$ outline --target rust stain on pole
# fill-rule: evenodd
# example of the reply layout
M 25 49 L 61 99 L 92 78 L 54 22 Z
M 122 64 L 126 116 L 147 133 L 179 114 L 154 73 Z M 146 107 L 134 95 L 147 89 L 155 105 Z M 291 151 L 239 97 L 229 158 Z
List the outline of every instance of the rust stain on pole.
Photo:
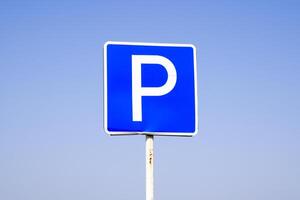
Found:
M 151 151 L 149 154 L 149 164 L 152 164 L 152 160 L 153 158 L 152 157 L 153 153 Z

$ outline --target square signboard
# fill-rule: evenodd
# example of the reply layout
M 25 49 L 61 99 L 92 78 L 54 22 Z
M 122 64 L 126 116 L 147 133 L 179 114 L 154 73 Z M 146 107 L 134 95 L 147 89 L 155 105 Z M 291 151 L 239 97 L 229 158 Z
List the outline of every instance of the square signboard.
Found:
M 112 42 L 110 41 L 104 44 L 104 127 L 106 132 L 111 135 L 135 135 L 139 134 L 146 135 L 179 136 L 192 136 L 196 134 L 198 129 L 197 82 L 196 48 L 190 44 L 143 43 L 127 42 Z

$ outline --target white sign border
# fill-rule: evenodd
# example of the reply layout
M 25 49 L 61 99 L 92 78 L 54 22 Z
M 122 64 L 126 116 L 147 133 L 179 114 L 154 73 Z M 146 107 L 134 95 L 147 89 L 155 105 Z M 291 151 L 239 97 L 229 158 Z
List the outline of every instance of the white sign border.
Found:
M 104 99 L 104 117 L 103 115 L 104 123 L 104 130 L 107 134 L 111 136 L 142 135 L 164 136 L 173 136 L 190 137 L 195 136 L 198 132 L 198 94 L 197 75 L 196 48 L 194 45 L 190 44 L 186 44 L 164 43 L 158 43 L 136 42 L 127 42 L 111 41 L 107 41 L 104 45 L 104 60 L 104 70 L 103 68 L 104 83 L 103 87 L 104 95 L 103 93 Z M 126 45 L 148 46 L 160 46 L 181 47 L 192 47 L 193 51 L 194 67 L 194 81 L 195 87 L 194 85 L 195 101 L 195 131 L 193 132 L 139 132 L 113 131 L 109 131 L 107 126 L 108 124 L 107 117 L 107 61 L 107 46 L 111 44 Z

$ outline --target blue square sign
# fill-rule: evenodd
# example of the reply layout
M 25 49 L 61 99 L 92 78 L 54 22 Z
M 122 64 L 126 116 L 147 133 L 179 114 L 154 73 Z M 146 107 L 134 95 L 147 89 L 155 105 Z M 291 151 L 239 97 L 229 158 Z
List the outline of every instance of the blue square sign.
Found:
M 197 94 L 196 53 L 196 49 L 193 45 L 187 44 L 144 43 L 118 42 L 109 42 L 105 42 L 104 49 L 104 127 L 106 132 L 111 135 L 133 135 L 140 134 L 174 136 L 192 136 L 196 134 L 198 129 Z

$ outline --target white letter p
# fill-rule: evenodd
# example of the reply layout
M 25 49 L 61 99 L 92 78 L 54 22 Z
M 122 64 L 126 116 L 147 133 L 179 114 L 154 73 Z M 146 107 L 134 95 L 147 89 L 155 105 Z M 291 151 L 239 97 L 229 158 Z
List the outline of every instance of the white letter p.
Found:
M 176 83 L 177 79 L 177 75 L 176 70 L 172 62 L 168 59 L 162 56 L 154 55 L 132 55 L 132 115 L 133 121 L 142 121 L 142 96 L 161 96 L 166 94 L 170 92 L 174 87 Z M 142 64 L 157 64 L 161 65 L 166 69 L 167 73 L 167 80 L 165 84 L 159 87 L 142 87 L 142 83 L 141 70 Z

